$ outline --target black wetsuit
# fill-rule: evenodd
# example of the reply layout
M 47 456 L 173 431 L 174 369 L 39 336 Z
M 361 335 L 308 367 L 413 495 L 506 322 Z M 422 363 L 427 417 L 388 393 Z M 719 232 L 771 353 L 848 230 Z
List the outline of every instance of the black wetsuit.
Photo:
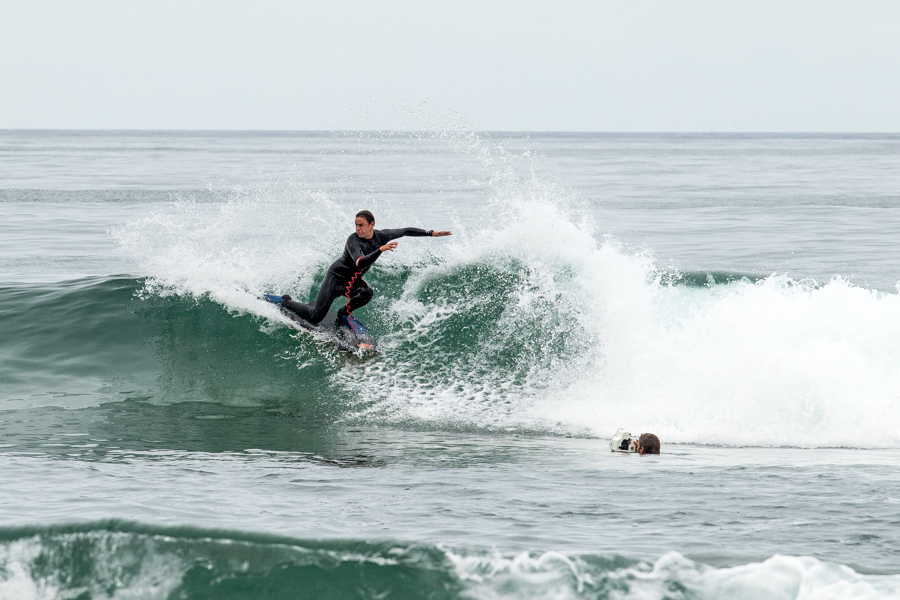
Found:
M 337 315 L 346 314 L 363 306 L 372 299 L 373 291 L 362 278 L 382 253 L 380 247 L 397 238 L 408 236 L 416 237 L 431 236 L 433 232 L 417 228 L 375 230 L 371 239 L 362 239 L 355 232 L 348 237 L 342 256 L 329 267 L 314 304 L 305 304 L 292 300 L 283 300 L 283 304 L 311 323 L 316 324 L 323 320 L 335 298 L 346 296 L 348 300 Z

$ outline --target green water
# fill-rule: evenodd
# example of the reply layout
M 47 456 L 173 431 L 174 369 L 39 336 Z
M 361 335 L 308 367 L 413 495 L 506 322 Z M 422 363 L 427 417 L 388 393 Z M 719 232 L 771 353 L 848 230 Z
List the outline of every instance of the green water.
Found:
M 900 594 L 896 553 L 900 395 L 900 297 L 897 293 L 898 136 L 483 135 L 460 132 L 401 134 L 94 132 L 0 132 L 0 375 L 0 598 L 893 598 Z M 353 213 L 372 208 L 380 225 L 453 229 L 451 239 L 406 239 L 366 275 L 376 299 L 357 313 L 379 339 L 380 355 L 359 359 L 291 327 L 258 294 L 271 291 L 310 299 L 346 238 Z M 660 435 L 663 453 L 645 457 L 609 453 L 606 440 L 618 427 Z

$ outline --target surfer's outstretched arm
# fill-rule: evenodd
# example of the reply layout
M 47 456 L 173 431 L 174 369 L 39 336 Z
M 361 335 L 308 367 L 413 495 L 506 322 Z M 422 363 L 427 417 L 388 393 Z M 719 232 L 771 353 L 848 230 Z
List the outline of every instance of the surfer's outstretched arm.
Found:
M 449 231 L 444 231 L 424 230 L 419 228 L 409 227 L 408 228 L 379 230 L 384 234 L 388 240 L 392 240 L 402 237 L 443 237 L 453 234 Z
M 345 250 L 357 269 L 365 269 L 372 265 L 384 251 L 393 251 L 399 245 L 391 240 L 403 237 L 442 237 L 453 234 L 449 231 L 439 231 L 427 230 L 409 227 L 411 228 L 379 230 L 377 239 L 386 242 L 374 251 L 368 254 L 364 254 L 364 248 L 358 235 L 349 237 Z

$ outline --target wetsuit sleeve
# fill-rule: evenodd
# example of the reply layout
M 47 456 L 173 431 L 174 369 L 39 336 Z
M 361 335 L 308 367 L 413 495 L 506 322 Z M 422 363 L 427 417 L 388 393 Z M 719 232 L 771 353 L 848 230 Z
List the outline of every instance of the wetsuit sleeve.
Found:
M 408 228 L 379 230 L 387 239 L 387 241 L 403 237 L 422 237 L 431 236 L 433 232 L 424 230 L 419 228 L 409 227 Z
M 360 244 L 358 239 L 350 238 L 346 245 L 346 249 L 352 261 L 358 269 L 364 269 L 372 265 L 382 253 L 379 248 L 367 255 L 363 254 L 363 249 Z

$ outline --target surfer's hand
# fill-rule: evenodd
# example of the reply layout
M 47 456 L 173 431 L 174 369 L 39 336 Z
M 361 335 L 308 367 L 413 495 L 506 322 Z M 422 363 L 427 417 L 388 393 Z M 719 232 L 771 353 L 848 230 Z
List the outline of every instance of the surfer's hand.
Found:
M 383 252 L 388 251 L 394 251 L 398 245 L 398 243 L 396 242 L 389 242 L 389 243 L 382 246 L 381 246 L 379 250 Z
M 432 237 L 441 237 L 453 235 L 451 231 L 433 231 L 432 233 Z

